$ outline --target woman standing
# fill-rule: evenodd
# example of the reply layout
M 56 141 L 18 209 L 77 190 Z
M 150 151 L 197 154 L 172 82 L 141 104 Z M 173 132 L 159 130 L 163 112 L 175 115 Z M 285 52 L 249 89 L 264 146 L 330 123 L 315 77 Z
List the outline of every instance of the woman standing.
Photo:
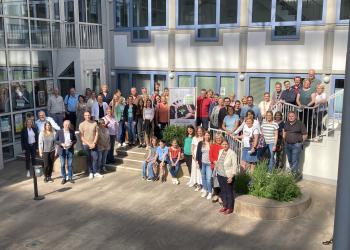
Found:
M 123 119 L 125 123 L 125 127 L 126 125 L 128 129 L 128 140 L 129 146 L 134 146 L 135 144 L 136 136 L 135 138 L 135 134 L 136 118 L 137 120 L 136 113 L 137 107 L 133 102 L 133 96 L 129 96 L 128 99 L 128 103 L 124 108 L 123 115 Z
M 152 101 L 149 99 L 147 99 L 145 103 L 145 107 L 143 110 L 143 119 L 144 125 L 143 123 L 144 132 L 144 136 L 147 149 L 149 148 L 150 144 L 150 139 L 153 134 L 153 126 L 154 114 L 154 110 L 152 106 Z
M 51 178 L 52 174 L 55 152 L 55 133 L 50 122 L 45 122 L 43 131 L 40 132 L 38 142 L 39 140 L 39 156 L 43 159 L 44 167 L 44 181 L 45 183 L 49 182 L 53 182 L 53 179 Z
M 186 165 L 188 169 L 189 174 L 191 177 L 192 159 L 192 142 L 194 134 L 195 129 L 194 128 L 192 125 L 188 125 L 186 129 L 186 136 L 184 140 L 184 158 Z M 191 182 L 190 181 L 185 185 L 190 185 Z
M 156 125 L 157 123 L 160 129 L 160 133 L 158 136 L 162 137 L 162 132 L 168 124 L 169 120 L 169 107 L 167 101 L 166 96 L 162 96 L 161 99 L 161 103 L 158 104 L 156 108 Z
M 201 172 L 198 165 L 197 164 L 196 160 L 197 148 L 199 142 L 203 140 L 204 130 L 202 127 L 197 127 L 195 137 L 193 137 L 192 142 L 191 151 L 192 149 L 192 159 L 191 174 L 189 187 L 191 187 L 196 186 L 195 191 L 199 191 L 201 189 L 202 181 L 201 176 Z
M 316 87 L 315 102 L 316 110 L 316 114 L 314 124 L 316 124 L 317 130 L 316 132 L 316 136 L 320 136 L 324 128 L 323 123 L 323 119 L 327 113 L 327 104 L 328 102 L 326 93 L 324 91 L 324 85 L 321 85 L 321 84 Z
M 229 136 L 232 136 L 233 132 L 238 128 L 240 118 L 239 117 L 237 114 L 234 114 L 234 108 L 231 106 L 230 105 L 227 109 L 227 114 L 224 119 L 223 123 L 222 128 Z
M 91 112 L 90 113 L 92 112 L 92 108 L 93 106 L 97 101 L 96 97 L 96 93 L 95 91 L 91 91 L 91 95 L 87 101 L 87 111 Z
M 278 126 L 278 137 L 276 151 L 276 161 L 275 166 L 278 168 L 282 169 L 284 166 L 285 159 L 284 154 L 284 149 L 283 134 L 284 124 L 282 112 L 278 111 L 275 113 L 274 120 L 276 124 L 277 122 Z
M 35 157 L 36 151 L 38 147 L 38 133 L 37 129 L 33 126 L 33 120 L 28 118 L 25 122 L 25 126 L 22 130 L 21 135 L 21 143 L 22 151 L 25 151 L 26 169 L 26 173 L 27 177 L 30 177 L 30 167 L 35 165 L 36 161 L 35 162 Z
M 203 141 L 200 141 L 198 144 L 196 156 L 197 163 L 201 171 L 202 182 L 203 186 L 201 198 L 207 197 L 209 201 L 212 197 L 212 191 L 211 178 L 212 174 L 211 165 L 209 154 L 211 143 L 210 144 L 211 139 L 209 131 L 205 131 Z
M 218 159 L 215 165 L 215 170 L 221 190 L 220 195 L 223 202 L 223 207 L 218 211 L 224 214 L 231 214 L 233 211 L 234 200 L 233 189 L 233 179 L 237 172 L 237 157 L 234 151 L 230 149 L 229 144 L 227 140 L 223 140 L 222 147 L 224 148 L 219 152 Z
M 116 122 L 117 122 L 116 140 L 118 141 L 117 147 L 124 146 L 126 146 L 124 142 L 125 142 L 125 126 L 123 118 L 123 113 L 125 106 L 124 101 L 125 103 L 125 101 L 124 97 L 120 96 L 120 92 L 118 89 L 117 92 L 114 94 L 113 99 L 110 105 L 112 109 L 112 113 Z
M 210 146 L 209 157 L 211 165 L 211 168 L 213 172 L 212 177 L 213 175 L 213 192 L 214 196 L 213 197 L 212 202 L 217 202 L 219 199 L 218 195 L 220 194 L 220 188 L 215 171 L 215 166 L 217 162 L 219 153 L 222 148 L 223 137 L 222 137 L 221 133 L 217 133 L 215 136 L 215 143 L 211 144 Z M 222 203 L 221 197 L 220 199 L 220 203 Z
M 107 172 L 106 168 L 105 166 L 107 157 L 110 147 L 110 137 L 108 129 L 106 127 L 105 120 L 101 118 L 98 122 L 98 128 L 99 128 L 97 144 L 98 154 L 98 168 L 102 176 L 102 172 Z
M 273 119 L 273 112 L 271 111 L 267 111 L 265 115 L 265 120 L 262 124 L 261 126 L 261 130 L 265 140 L 266 144 L 266 146 L 262 149 L 261 154 L 262 156 L 267 149 L 269 152 L 269 160 L 268 167 L 270 172 L 272 172 L 274 168 L 275 160 L 275 153 L 277 148 L 278 138 L 278 130 L 279 126 L 278 125 Z
M 116 136 L 118 133 L 118 124 L 112 115 L 112 111 L 110 107 L 108 107 L 106 111 L 106 116 L 102 118 L 105 122 L 105 124 L 108 129 L 109 134 L 110 138 L 110 149 L 108 153 L 106 162 L 109 163 L 115 163 L 114 154 L 114 150 L 116 138 Z
M 87 111 L 88 108 L 84 98 L 82 95 L 79 95 L 78 100 L 76 112 L 76 114 L 77 118 L 76 123 L 78 127 L 80 123 L 84 121 L 84 112 Z

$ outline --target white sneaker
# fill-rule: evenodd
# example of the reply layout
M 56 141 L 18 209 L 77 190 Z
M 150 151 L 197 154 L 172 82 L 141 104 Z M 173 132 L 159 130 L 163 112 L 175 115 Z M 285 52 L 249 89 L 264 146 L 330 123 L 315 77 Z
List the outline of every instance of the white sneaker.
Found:
M 121 144 L 122 147 L 126 147 L 127 145 L 125 142 Z
M 172 184 L 176 184 L 176 179 L 174 178 L 172 178 Z
M 93 179 L 94 176 L 91 172 L 89 175 L 89 179 Z
M 209 193 L 207 196 L 207 200 L 211 200 L 212 196 L 212 193 Z
M 27 170 L 26 175 L 29 179 L 31 177 L 30 172 L 31 171 Z
M 117 143 L 117 148 L 121 147 L 122 145 L 123 144 Z
M 203 193 L 202 191 L 201 197 L 203 198 L 207 196 L 207 192 L 205 190 Z
M 66 181 L 70 180 L 69 179 L 69 176 L 66 176 Z
M 176 179 L 175 182 L 176 185 L 179 185 L 180 183 L 178 179 Z
M 196 192 L 200 190 L 200 187 L 198 185 L 195 189 Z
M 99 173 L 95 173 L 97 174 L 94 174 L 94 177 L 100 178 L 105 177 L 101 174 Z
M 201 193 L 206 192 L 206 191 L 203 187 L 201 190 Z

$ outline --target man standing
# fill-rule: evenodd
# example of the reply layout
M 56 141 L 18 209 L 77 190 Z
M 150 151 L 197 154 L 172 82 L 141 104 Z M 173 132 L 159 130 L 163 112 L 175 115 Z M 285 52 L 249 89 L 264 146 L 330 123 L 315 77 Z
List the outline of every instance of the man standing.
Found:
M 263 118 L 264 117 L 265 117 L 266 112 L 270 110 L 271 110 L 272 106 L 273 106 L 271 101 L 270 98 L 270 94 L 269 92 L 265 92 L 264 95 L 264 100 L 259 103 L 259 106 L 260 112 Z
M 272 108 L 275 104 L 277 104 L 281 97 L 282 91 L 282 84 L 280 82 L 276 82 L 275 86 L 275 90 L 272 95 L 270 107 Z M 263 113 L 262 115 L 264 116 L 265 114 Z
M 286 103 L 295 104 L 296 98 L 296 94 L 294 89 L 291 89 L 290 83 L 287 79 L 287 81 L 284 81 L 285 90 L 282 91 L 281 97 L 280 99 Z
M 103 101 L 103 96 L 101 93 L 97 98 L 97 102 L 93 103 L 91 115 L 93 120 L 99 121 L 98 120 L 103 118 L 106 115 L 106 111 L 108 107 L 109 107 L 107 103 Z
M 66 108 L 66 112 L 68 120 L 70 120 L 70 121 L 73 126 L 75 130 L 76 128 L 76 112 L 78 100 L 78 96 L 76 96 L 75 90 L 76 89 L 72 88 L 70 89 L 70 93 L 65 97 L 64 102 Z
M 52 95 L 49 97 L 48 102 L 48 112 L 49 116 L 53 118 L 56 123 L 61 127 L 63 124 L 65 108 L 64 103 L 62 96 L 58 95 L 59 92 L 57 88 L 54 88 L 53 91 Z
M 294 79 L 294 86 L 293 84 L 292 88 L 297 96 L 297 93 L 298 95 L 300 89 L 302 88 L 301 81 L 301 77 L 299 76 L 295 76 Z
M 89 179 L 91 179 L 95 177 L 102 177 L 104 176 L 99 173 L 97 173 L 97 166 L 98 154 L 97 147 L 98 131 L 98 127 L 96 122 L 91 120 L 91 116 L 89 112 L 88 111 L 84 112 L 84 117 L 85 121 L 80 124 L 79 127 L 80 134 L 83 148 L 88 158 L 88 162 L 87 160 L 89 171 Z
M 315 93 L 318 85 L 322 83 L 320 79 L 315 78 L 315 74 L 316 74 L 314 69 L 310 69 L 308 72 L 308 77 L 311 83 L 311 88 L 313 93 Z
M 230 105 L 231 101 L 229 97 L 225 97 L 224 100 L 224 108 L 221 108 L 219 112 L 218 119 L 218 128 L 221 129 L 222 129 L 222 127 L 223 121 L 225 117 L 227 114 L 227 110 Z
M 206 130 L 208 129 L 209 121 L 209 111 L 211 100 L 212 102 L 211 98 L 208 98 L 206 89 L 202 89 L 199 97 L 197 97 L 197 126 L 201 126 Z
M 139 147 L 141 147 L 144 145 L 143 128 L 143 101 L 142 96 L 139 96 L 135 87 L 131 88 L 131 94 L 133 98 L 133 104 L 136 105 L 136 131 L 139 142 Z
M 298 120 L 296 114 L 292 111 L 288 111 L 288 119 L 283 130 L 283 137 L 285 141 L 285 147 L 286 153 L 291 171 L 298 176 L 296 177 L 300 178 L 301 176 L 299 162 L 300 158 L 300 154 L 303 148 L 303 144 L 307 137 L 307 131 L 304 124 Z
M 77 139 L 74 130 L 70 129 L 70 121 L 66 119 L 63 123 L 63 129 L 58 131 L 56 134 L 55 141 L 58 146 L 57 149 L 57 154 L 58 154 L 60 158 L 61 168 L 62 184 L 66 183 L 66 161 L 67 159 L 68 175 L 69 182 L 74 183 L 73 177 L 72 164 L 73 157 L 74 151 L 74 146 L 77 141 Z
M 105 102 L 109 105 L 112 100 L 113 96 L 112 93 L 109 92 L 109 90 L 108 85 L 104 84 L 101 87 L 101 91 L 100 96 L 101 94 L 103 98 L 103 102 Z
M 248 96 L 247 99 L 247 105 L 242 107 L 240 117 L 243 118 L 245 117 L 248 110 L 252 110 L 254 113 L 256 118 L 260 120 L 260 122 L 262 118 L 259 107 L 255 105 L 254 104 L 253 102 L 254 100 L 252 96 Z
M 219 129 L 219 116 L 220 110 L 225 108 L 224 106 L 224 102 L 223 98 L 219 97 L 218 97 L 217 101 L 217 105 L 212 108 L 212 111 L 210 117 L 210 127 L 215 129 Z
M 37 128 L 39 133 L 44 130 L 44 126 L 46 122 L 50 122 L 51 126 L 57 131 L 60 130 L 60 126 L 55 122 L 53 118 L 49 117 L 46 117 L 45 112 L 43 111 L 39 111 L 38 114 L 39 119 L 35 122 Z

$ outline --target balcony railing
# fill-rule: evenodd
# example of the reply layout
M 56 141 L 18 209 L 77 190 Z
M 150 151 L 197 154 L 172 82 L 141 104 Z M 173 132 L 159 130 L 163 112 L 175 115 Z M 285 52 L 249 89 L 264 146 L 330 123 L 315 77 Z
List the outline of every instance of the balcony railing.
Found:
M 102 25 L 92 24 L 79 23 L 78 30 L 79 34 L 76 34 L 77 30 L 76 29 L 76 23 L 66 23 L 64 24 L 65 32 L 65 42 L 64 46 L 69 48 L 78 47 L 85 49 L 98 49 L 102 48 Z
M 64 24 L 65 32 L 65 47 L 70 48 L 75 48 L 76 46 L 75 26 L 75 23 L 66 23 Z

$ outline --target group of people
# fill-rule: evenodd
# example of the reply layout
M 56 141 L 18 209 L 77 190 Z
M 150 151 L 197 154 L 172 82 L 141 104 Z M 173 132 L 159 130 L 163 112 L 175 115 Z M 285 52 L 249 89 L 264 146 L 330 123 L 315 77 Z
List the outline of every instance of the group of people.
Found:
M 107 85 L 102 85 L 99 95 L 87 88 L 84 96 L 76 94 L 73 87 L 64 98 L 58 94 L 58 89 L 54 89 L 48 101 L 48 117 L 42 110 L 38 114 L 39 120 L 27 119 L 22 134 L 22 147 L 25 152 L 27 174 L 29 178 L 30 163 L 35 164 L 35 155 L 37 149 L 44 162 L 45 182 L 51 182 L 54 157 L 59 155 L 61 162 L 62 185 L 68 181 L 74 183 L 72 172 L 72 162 L 74 151 L 74 146 L 77 141 L 76 132 L 78 130 L 82 145 L 88 159 L 89 178 L 103 177 L 106 163 L 115 163 L 114 152 L 115 146 L 126 146 L 125 141 L 131 146 L 147 147 L 148 154 L 142 168 L 142 177 L 149 181 L 167 181 L 167 171 L 171 175 L 173 184 L 180 184 L 177 176 L 182 160 L 186 163 L 191 177 L 188 185 L 202 191 L 202 197 L 222 202 L 225 209 L 221 211 L 228 214 L 232 212 L 233 204 L 232 191 L 234 176 L 240 168 L 246 171 L 253 172 L 257 162 L 267 158 L 270 172 L 275 168 L 283 168 L 284 156 L 288 158 L 290 168 L 293 173 L 300 174 L 299 158 L 303 147 L 303 142 L 307 139 L 308 131 L 300 116 L 294 110 L 289 112 L 285 121 L 278 107 L 287 103 L 303 108 L 317 106 L 322 107 L 322 112 L 326 112 L 327 100 L 322 84 L 315 76 L 315 70 L 309 70 L 309 76 L 301 82 L 301 77 L 295 77 L 293 87 L 289 81 L 284 82 L 284 91 L 281 83 L 277 82 L 272 96 L 267 92 L 263 94 L 264 100 L 256 106 L 252 95 L 236 101 L 234 97 L 221 97 L 213 91 L 202 89 L 197 99 L 197 115 L 196 128 L 188 125 L 186 138 L 181 149 L 176 138 L 168 146 L 162 139 L 162 131 L 168 126 L 170 109 L 168 103 L 169 91 L 166 87 L 161 95 L 160 84 L 155 83 L 154 93 L 149 96 L 147 88 L 142 88 L 140 95 L 134 87 L 130 89 L 130 95 L 124 98 L 119 90 L 111 94 Z M 238 146 L 237 139 L 242 143 L 241 164 L 237 164 Z M 66 164 L 68 169 L 68 177 L 66 171 Z

